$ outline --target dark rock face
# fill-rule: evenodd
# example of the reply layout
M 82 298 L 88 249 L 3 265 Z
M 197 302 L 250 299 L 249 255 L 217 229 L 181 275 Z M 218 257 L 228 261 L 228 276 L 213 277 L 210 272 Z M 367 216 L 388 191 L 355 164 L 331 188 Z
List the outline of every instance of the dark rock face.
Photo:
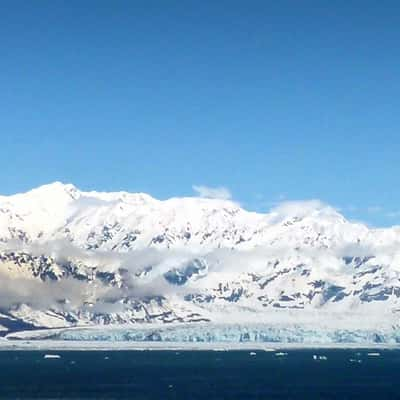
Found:
M 206 272 L 207 266 L 202 260 L 194 259 L 193 261 L 184 267 L 180 268 L 175 268 L 165 273 L 164 277 L 169 283 L 177 285 L 184 285 L 187 281 L 203 272 Z

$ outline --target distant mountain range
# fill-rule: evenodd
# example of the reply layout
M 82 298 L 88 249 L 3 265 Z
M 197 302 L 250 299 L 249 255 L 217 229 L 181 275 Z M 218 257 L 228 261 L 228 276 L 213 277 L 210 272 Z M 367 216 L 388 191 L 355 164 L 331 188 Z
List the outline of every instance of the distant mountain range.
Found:
M 120 192 L 116 193 L 82 192 L 72 185 L 56 182 L 22 194 L 0 197 L 0 328 L 4 334 L 14 331 L 31 329 L 112 324 L 188 322 L 287 324 L 325 325 L 361 328 L 397 327 L 400 308 L 400 228 L 370 229 L 365 225 L 348 221 L 334 209 L 316 202 L 283 204 L 267 214 L 248 212 L 232 201 L 191 197 L 160 201 L 146 194 Z

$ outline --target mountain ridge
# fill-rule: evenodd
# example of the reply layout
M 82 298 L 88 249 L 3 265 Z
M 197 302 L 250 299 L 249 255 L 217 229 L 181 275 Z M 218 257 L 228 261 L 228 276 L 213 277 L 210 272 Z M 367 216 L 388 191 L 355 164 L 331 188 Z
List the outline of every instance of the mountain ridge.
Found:
M 290 322 L 303 320 L 319 322 L 315 315 L 347 315 L 351 324 L 352 316 L 371 315 L 380 323 L 397 326 L 400 292 L 400 227 L 372 229 L 363 224 L 348 221 L 336 210 L 317 201 L 299 203 L 286 202 L 265 214 L 246 211 L 233 201 L 192 197 L 157 200 L 144 193 L 79 191 L 74 185 L 56 182 L 21 194 L 0 197 L 0 310 L 4 332 L 15 330 L 18 321 L 25 327 L 64 327 L 80 325 L 183 322 L 272 321 Z

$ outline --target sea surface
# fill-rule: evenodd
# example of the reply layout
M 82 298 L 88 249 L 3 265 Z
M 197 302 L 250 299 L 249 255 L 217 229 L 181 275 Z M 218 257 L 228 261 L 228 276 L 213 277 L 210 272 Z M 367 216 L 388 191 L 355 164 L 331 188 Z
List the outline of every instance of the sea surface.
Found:
M 221 399 L 308 399 L 400 399 L 400 350 L 325 350 L 281 350 L 276 352 L 256 351 L 60 351 L 0 351 L 0 399 L 131 399 L 200 399 L 204 400 Z M 45 358 L 47 354 L 58 358 Z

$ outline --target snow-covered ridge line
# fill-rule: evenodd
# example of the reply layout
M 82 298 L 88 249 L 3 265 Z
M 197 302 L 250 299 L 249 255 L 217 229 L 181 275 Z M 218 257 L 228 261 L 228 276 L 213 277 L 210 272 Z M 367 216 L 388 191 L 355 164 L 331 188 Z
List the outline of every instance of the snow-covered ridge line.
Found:
M 371 229 L 364 225 L 346 220 L 338 211 L 317 201 L 282 204 L 267 214 L 248 212 L 232 201 L 192 197 L 157 200 L 146 194 L 121 192 L 112 193 L 84 192 L 71 185 L 57 182 L 21 194 L 0 197 L 0 333 L 29 329 L 83 325 L 113 325 L 131 323 L 215 323 L 238 322 L 245 324 L 270 322 L 274 320 L 287 321 L 307 318 L 312 324 L 322 318 L 336 320 L 341 313 L 350 314 L 361 328 L 365 318 L 373 320 L 379 332 L 383 319 L 396 327 L 400 310 L 400 228 Z M 346 321 L 344 329 L 351 329 Z

